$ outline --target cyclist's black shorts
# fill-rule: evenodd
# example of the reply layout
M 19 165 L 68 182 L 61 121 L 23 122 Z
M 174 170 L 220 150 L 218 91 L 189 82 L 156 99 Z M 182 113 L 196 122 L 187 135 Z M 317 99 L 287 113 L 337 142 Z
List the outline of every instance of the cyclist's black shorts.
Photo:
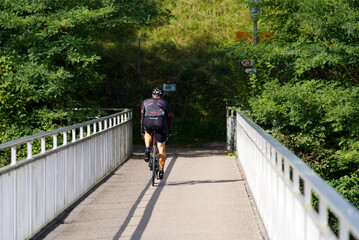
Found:
M 144 120 L 144 125 L 145 129 L 148 134 L 152 134 L 153 131 L 156 130 L 156 138 L 158 143 L 162 143 L 163 145 L 166 141 L 167 137 L 167 132 L 164 127 L 164 121 L 163 117 L 146 117 Z

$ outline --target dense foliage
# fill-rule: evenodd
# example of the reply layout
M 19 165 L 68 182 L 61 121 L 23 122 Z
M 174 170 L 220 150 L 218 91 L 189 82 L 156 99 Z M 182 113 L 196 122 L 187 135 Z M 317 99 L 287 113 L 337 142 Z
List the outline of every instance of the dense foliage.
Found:
M 257 45 L 242 41 L 228 47 L 228 55 L 233 58 L 232 68 L 237 74 L 237 83 L 239 94 L 235 99 L 236 104 L 244 109 L 262 126 L 279 140 L 303 159 L 341 193 L 359 208 L 358 180 L 359 164 L 359 143 L 359 110 L 358 106 L 359 98 L 359 33 L 359 2 L 354 0 L 286 0 L 282 1 L 274 0 L 268 0 L 261 3 L 262 14 L 259 23 L 260 27 L 259 31 L 274 34 L 273 38 L 261 39 Z M 237 60 L 247 58 L 254 60 L 258 71 L 256 75 L 244 75 L 236 70 Z
M 82 107 L 89 107 L 94 108 L 99 106 L 96 96 L 103 83 L 103 76 L 99 70 L 100 52 L 109 35 L 114 34 L 121 35 L 133 32 L 140 27 L 154 22 L 159 23 L 168 18 L 170 14 L 167 10 L 163 10 L 151 1 L 143 0 L 135 0 L 131 1 L 123 0 L 46 0 L 32 1 L 22 0 L 0 0 L 0 143 L 40 131 L 48 130 L 57 126 L 71 123 L 79 116 L 67 108 Z M 94 116 L 86 112 L 85 117 Z
M 249 58 L 254 60 L 259 71 L 256 88 L 260 87 L 269 78 L 276 78 L 282 83 L 299 80 L 318 79 L 333 80 L 348 85 L 359 84 L 358 58 L 359 50 L 359 6 L 355 1 L 339 0 L 304 1 L 300 0 L 290 0 L 280 1 L 270 0 L 262 2 L 262 16 L 260 20 L 260 32 L 270 32 L 274 35 L 273 39 L 262 40 L 253 48 L 250 43 L 242 42 L 229 48 L 229 54 L 233 57 L 242 59 Z

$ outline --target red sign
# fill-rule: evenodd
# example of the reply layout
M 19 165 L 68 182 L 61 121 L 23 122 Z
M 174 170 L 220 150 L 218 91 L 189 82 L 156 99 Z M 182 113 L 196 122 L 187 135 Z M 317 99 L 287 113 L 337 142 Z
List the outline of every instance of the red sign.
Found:
M 254 62 L 253 61 L 249 59 L 246 59 L 241 62 L 243 66 L 253 66 L 254 64 Z

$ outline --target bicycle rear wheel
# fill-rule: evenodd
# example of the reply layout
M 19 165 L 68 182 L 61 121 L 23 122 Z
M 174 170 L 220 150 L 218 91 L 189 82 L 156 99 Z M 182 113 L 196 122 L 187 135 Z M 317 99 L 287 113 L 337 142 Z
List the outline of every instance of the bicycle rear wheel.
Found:
M 153 150 L 151 154 L 152 156 L 152 160 L 151 158 L 152 162 L 152 186 L 154 186 L 156 177 L 156 149 L 157 148 L 153 147 Z

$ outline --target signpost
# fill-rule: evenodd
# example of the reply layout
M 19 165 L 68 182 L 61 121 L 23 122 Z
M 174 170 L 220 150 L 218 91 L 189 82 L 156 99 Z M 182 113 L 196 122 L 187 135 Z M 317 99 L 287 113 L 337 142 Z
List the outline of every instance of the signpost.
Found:
M 240 63 L 244 66 L 253 66 L 254 65 L 254 61 L 253 61 L 250 59 L 245 59 Z
M 163 90 L 167 92 L 174 91 L 176 90 L 176 84 L 163 84 Z
M 252 4 L 252 5 L 250 9 L 250 15 L 253 22 L 253 40 L 254 44 L 257 44 L 258 42 L 257 30 L 257 26 L 260 15 L 260 2 L 261 4 L 262 0 L 251 0 Z M 248 72 L 246 71 L 247 73 L 254 72 L 256 76 L 255 76 L 253 84 L 254 86 L 252 91 L 252 95 L 254 95 L 255 88 L 255 84 L 257 77 L 257 73 L 256 66 L 253 65 L 253 68 Z
M 245 72 L 248 73 L 254 72 L 255 74 L 257 72 L 256 68 L 248 68 L 250 69 L 246 69 Z

